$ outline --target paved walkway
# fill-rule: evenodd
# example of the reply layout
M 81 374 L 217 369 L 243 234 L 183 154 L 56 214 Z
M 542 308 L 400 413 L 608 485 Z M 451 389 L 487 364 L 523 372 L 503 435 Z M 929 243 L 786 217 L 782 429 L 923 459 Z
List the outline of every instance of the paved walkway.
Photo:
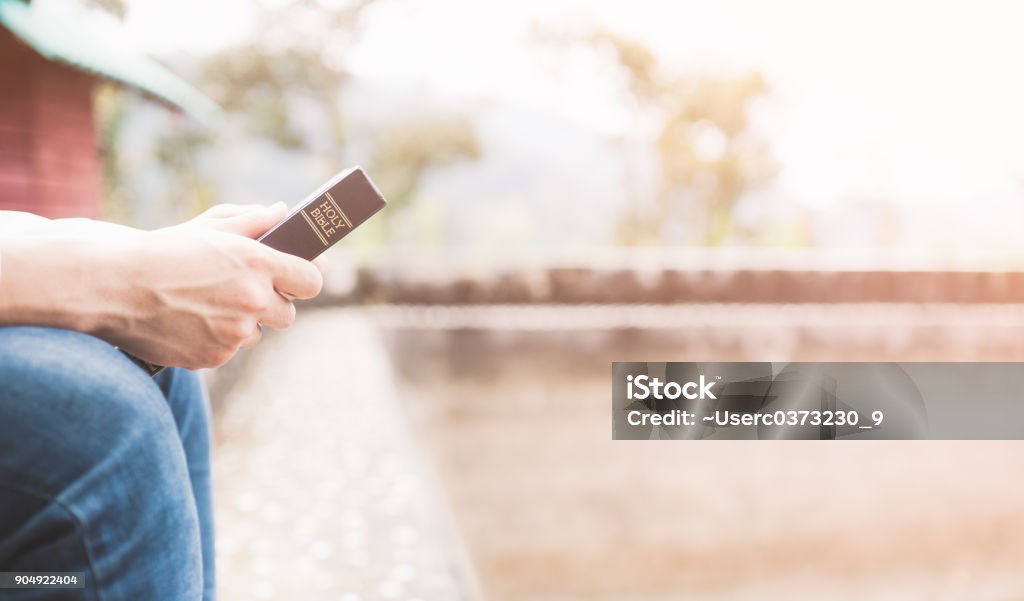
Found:
M 219 587 L 222 601 L 272 599 L 359 601 L 379 599 L 472 600 L 478 597 L 446 510 L 420 457 L 396 398 L 388 360 L 375 332 L 359 314 L 340 309 L 305 312 L 288 333 L 270 333 L 262 345 L 250 356 L 236 384 L 219 405 L 216 429 L 215 487 L 217 496 Z

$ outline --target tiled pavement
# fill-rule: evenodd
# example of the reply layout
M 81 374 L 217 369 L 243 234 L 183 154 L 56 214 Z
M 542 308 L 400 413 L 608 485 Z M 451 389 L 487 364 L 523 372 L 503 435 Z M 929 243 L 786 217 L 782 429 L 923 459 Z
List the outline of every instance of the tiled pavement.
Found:
M 234 386 L 218 404 L 216 428 L 215 485 L 217 498 L 219 591 L 222 601 L 273 599 L 360 601 L 402 599 L 439 601 L 476 599 L 476 588 L 442 501 L 416 447 L 398 403 L 386 355 L 372 327 L 356 313 L 341 311 L 308 311 L 286 335 L 271 334 L 248 359 Z

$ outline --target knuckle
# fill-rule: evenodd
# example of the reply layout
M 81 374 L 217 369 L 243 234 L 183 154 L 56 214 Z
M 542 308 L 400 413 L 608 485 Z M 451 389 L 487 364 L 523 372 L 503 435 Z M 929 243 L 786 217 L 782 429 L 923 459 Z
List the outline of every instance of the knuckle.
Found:
M 268 302 L 262 289 L 257 285 L 251 283 L 242 286 L 239 292 L 239 308 L 243 311 L 250 314 L 256 314 L 265 312 L 268 307 Z
M 248 338 L 253 334 L 253 329 L 247 320 L 239 319 L 231 322 L 226 328 L 226 338 L 231 344 L 236 345 L 242 342 Z
M 246 304 L 246 308 L 249 313 L 255 315 L 262 315 L 266 313 L 269 307 L 268 303 L 262 295 L 252 298 L 250 298 Z
M 244 257 L 245 263 L 250 269 L 261 271 L 268 271 L 271 267 L 271 257 L 259 247 L 253 244 L 245 243 L 242 253 Z

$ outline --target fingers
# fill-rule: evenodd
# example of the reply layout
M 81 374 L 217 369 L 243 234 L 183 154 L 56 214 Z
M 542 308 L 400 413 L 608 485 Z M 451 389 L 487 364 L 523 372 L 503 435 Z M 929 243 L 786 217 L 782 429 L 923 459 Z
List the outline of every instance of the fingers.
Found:
M 289 327 L 293 324 L 296 314 L 295 306 L 291 302 L 280 296 L 275 294 L 275 300 L 260 319 L 255 323 L 253 332 L 244 340 L 240 343 L 239 348 L 244 349 L 251 349 L 257 346 L 262 338 L 262 329 L 264 325 L 277 329 L 284 329 Z
M 274 287 L 280 294 L 290 298 L 305 299 L 314 297 L 320 293 L 323 283 L 323 278 L 319 269 L 312 263 L 303 259 L 264 247 L 270 256 L 271 275 Z
M 295 320 L 296 310 L 293 304 L 278 294 L 274 294 L 275 299 L 261 317 L 254 325 L 252 333 L 239 344 L 239 349 L 251 349 L 256 347 L 262 339 L 263 325 L 277 329 L 284 329 L 290 327 Z
M 219 207 L 226 207 L 202 220 L 205 227 L 228 233 L 239 235 L 249 238 L 257 238 L 285 218 L 288 211 L 287 206 L 283 203 L 278 203 L 268 207 L 262 206 L 254 208 L 250 205 L 219 205 L 206 212 L 204 216 L 212 212 Z
M 236 204 L 225 203 L 219 204 L 213 206 L 194 218 L 198 220 L 231 218 L 245 213 L 266 209 L 265 205 L 253 204 L 240 205 Z
M 263 325 L 277 329 L 282 329 L 290 327 L 294 322 L 296 314 L 296 308 L 290 301 L 279 295 L 275 294 L 276 297 L 260 320 Z
M 240 348 L 245 349 L 251 349 L 257 346 L 262 337 L 262 328 L 260 324 L 256 322 L 253 333 L 240 344 Z

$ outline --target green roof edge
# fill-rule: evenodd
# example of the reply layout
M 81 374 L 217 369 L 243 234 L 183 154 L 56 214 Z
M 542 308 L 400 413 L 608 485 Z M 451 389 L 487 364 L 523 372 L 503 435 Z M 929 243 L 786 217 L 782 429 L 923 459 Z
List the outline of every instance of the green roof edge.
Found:
M 220 117 L 223 111 L 216 103 L 162 65 L 141 53 L 126 52 L 104 40 L 102 36 L 87 29 L 69 15 L 62 14 L 51 8 L 40 9 L 41 3 L 29 4 L 22 0 L 0 0 L 0 24 L 42 56 L 139 90 L 180 109 L 204 124 L 208 124 Z

